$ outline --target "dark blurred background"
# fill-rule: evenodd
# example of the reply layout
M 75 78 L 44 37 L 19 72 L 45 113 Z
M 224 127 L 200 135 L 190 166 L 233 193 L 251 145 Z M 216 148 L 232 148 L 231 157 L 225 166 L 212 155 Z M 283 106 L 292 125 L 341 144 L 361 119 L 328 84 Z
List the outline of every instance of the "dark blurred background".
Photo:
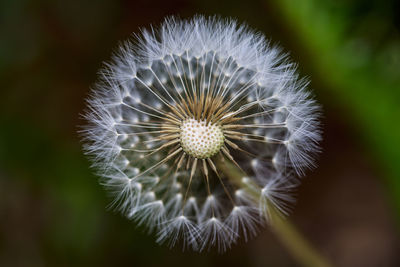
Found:
M 231 16 L 264 33 L 276 44 L 280 44 L 299 65 L 300 74 L 311 78 L 311 87 L 324 109 L 324 131 L 323 152 L 319 158 L 319 167 L 307 175 L 299 189 L 298 201 L 290 218 L 320 251 L 336 266 L 400 266 L 399 243 L 400 195 L 400 7 L 398 0 L 332 0 L 324 1 L 310 0 L 202 1 L 166 0 L 141 1 L 89 0 L 52 1 L 0 0 L 0 266 L 264 266 L 299 266 L 267 228 L 256 238 L 247 243 L 240 243 L 222 256 L 214 251 L 198 254 L 157 245 L 154 238 L 120 215 L 105 209 L 110 200 L 89 168 L 89 162 L 82 154 L 77 125 L 85 124 L 80 118 L 89 89 L 96 78 L 96 72 L 120 41 L 142 28 L 160 24 L 166 15 L 178 15 L 183 18 L 198 14 Z

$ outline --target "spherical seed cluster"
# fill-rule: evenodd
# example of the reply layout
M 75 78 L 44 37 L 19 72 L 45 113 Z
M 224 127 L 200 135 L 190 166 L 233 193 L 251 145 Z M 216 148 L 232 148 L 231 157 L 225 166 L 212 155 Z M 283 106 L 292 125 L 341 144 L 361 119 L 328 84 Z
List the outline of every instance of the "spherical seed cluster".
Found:
M 224 138 L 222 130 L 220 126 L 209 124 L 206 120 L 198 121 L 194 119 L 187 119 L 182 123 L 181 128 L 180 138 L 182 147 L 185 152 L 191 156 L 196 158 L 203 159 L 209 158 L 213 156 L 219 152 L 224 142 Z
M 294 199 L 290 193 L 300 184 L 298 177 L 313 165 L 314 154 L 318 151 L 318 144 L 321 138 L 318 119 L 319 108 L 307 90 L 307 81 L 298 78 L 294 65 L 275 47 L 271 47 L 262 35 L 232 21 L 215 18 L 196 17 L 186 21 L 167 19 L 159 30 L 144 31 L 141 39 L 125 42 L 100 72 L 100 77 L 89 100 L 89 108 L 86 114 L 89 124 L 84 130 L 85 151 L 91 156 L 104 185 L 116 196 L 111 204 L 129 218 L 157 233 L 157 240 L 173 246 L 178 242 L 197 251 L 216 246 L 221 252 L 228 248 L 242 236 L 245 240 L 257 234 L 258 228 L 267 221 L 272 208 L 286 215 Z

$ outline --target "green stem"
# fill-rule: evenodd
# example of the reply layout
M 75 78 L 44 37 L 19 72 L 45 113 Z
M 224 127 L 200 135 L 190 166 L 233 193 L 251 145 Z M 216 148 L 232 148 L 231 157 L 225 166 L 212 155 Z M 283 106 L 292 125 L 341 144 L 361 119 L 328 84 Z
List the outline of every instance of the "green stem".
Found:
M 327 267 L 332 266 L 328 262 L 311 244 L 298 230 L 289 220 L 284 218 L 276 208 L 270 203 L 268 203 L 268 219 L 270 223 L 272 231 L 275 233 L 278 238 L 288 250 L 291 254 L 302 266 L 313 267 Z M 249 186 L 242 182 L 242 178 L 246 176 L 240 169 L 233 164 L 224 160 L 218 160 L 217 163 L 218 167 L 228 179 L 241 188 L 247 188 L 247 192 L 251 194 L 254 199 L 259 199 L 261 196 L 261 188 L 257 191 L 248 187 Z

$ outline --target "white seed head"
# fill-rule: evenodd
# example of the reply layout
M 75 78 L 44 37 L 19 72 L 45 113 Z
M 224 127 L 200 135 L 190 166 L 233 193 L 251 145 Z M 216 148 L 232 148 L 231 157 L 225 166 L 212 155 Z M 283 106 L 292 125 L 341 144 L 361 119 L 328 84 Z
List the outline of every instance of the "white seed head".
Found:
M 217 154 L 220 150 L 224 143 L 224 137 L 223 132 L 220 126 L 214 124 L 210 124 L 205 120 L 198 121 L 194 119 L 186 119 L 182 124 L 180 128 L 180 141 L 183 149 L 186 153 L 195 158 L 204 159 L 209 158 Z
M 294 65 L 261 35 L 234 21 L 198 16 L 190 20 L 167 19 L 161 26 L 160 30 L 143 31 L 142 37 L 124 43 L 100 72 L 99 80 L 94 87 L 85 116 L 90 123 L 83 130 L 85 152 L 92 157 L 94 167 L 98 169 L 104 185 L 116 196 L 111 204 L 138 224 L 147 226 L 149 230 L 157 232 L 158 242 L 166 242 L 172 246 L 178 243 L 199 251 L 215 246 L 221 251 L 226 250 L 242 236 L 246 240 L 256 234 L 259 227 L 268 221 L 271 207 L 286 215 L 293 200 L 290 194 L 299 183 L 296 175 L 303 175 L 306 169 L 314 166 L 313 161 L 321 137 L 318 119 L 319 108 L 307 90 L 307 81 L 298 78 Z M 231 174 L 236 170 L 239 177 Z

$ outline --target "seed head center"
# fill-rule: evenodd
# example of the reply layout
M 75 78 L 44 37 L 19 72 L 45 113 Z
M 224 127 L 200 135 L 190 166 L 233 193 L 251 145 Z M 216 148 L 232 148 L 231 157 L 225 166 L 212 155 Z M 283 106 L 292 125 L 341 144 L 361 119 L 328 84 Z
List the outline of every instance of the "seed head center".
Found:
M 182 122 L 180 129 L 180 139 L 181 145 L 184 151 L 191 156 L 196 158 L 203 159 L 209 158 L 213 156 L 219 152 L 221 148 L 224 143 L 224 137 L 223 132 L 221 126 L 214 124 L 206 123 L 208 121 L 204 120 L 187 119 Z

